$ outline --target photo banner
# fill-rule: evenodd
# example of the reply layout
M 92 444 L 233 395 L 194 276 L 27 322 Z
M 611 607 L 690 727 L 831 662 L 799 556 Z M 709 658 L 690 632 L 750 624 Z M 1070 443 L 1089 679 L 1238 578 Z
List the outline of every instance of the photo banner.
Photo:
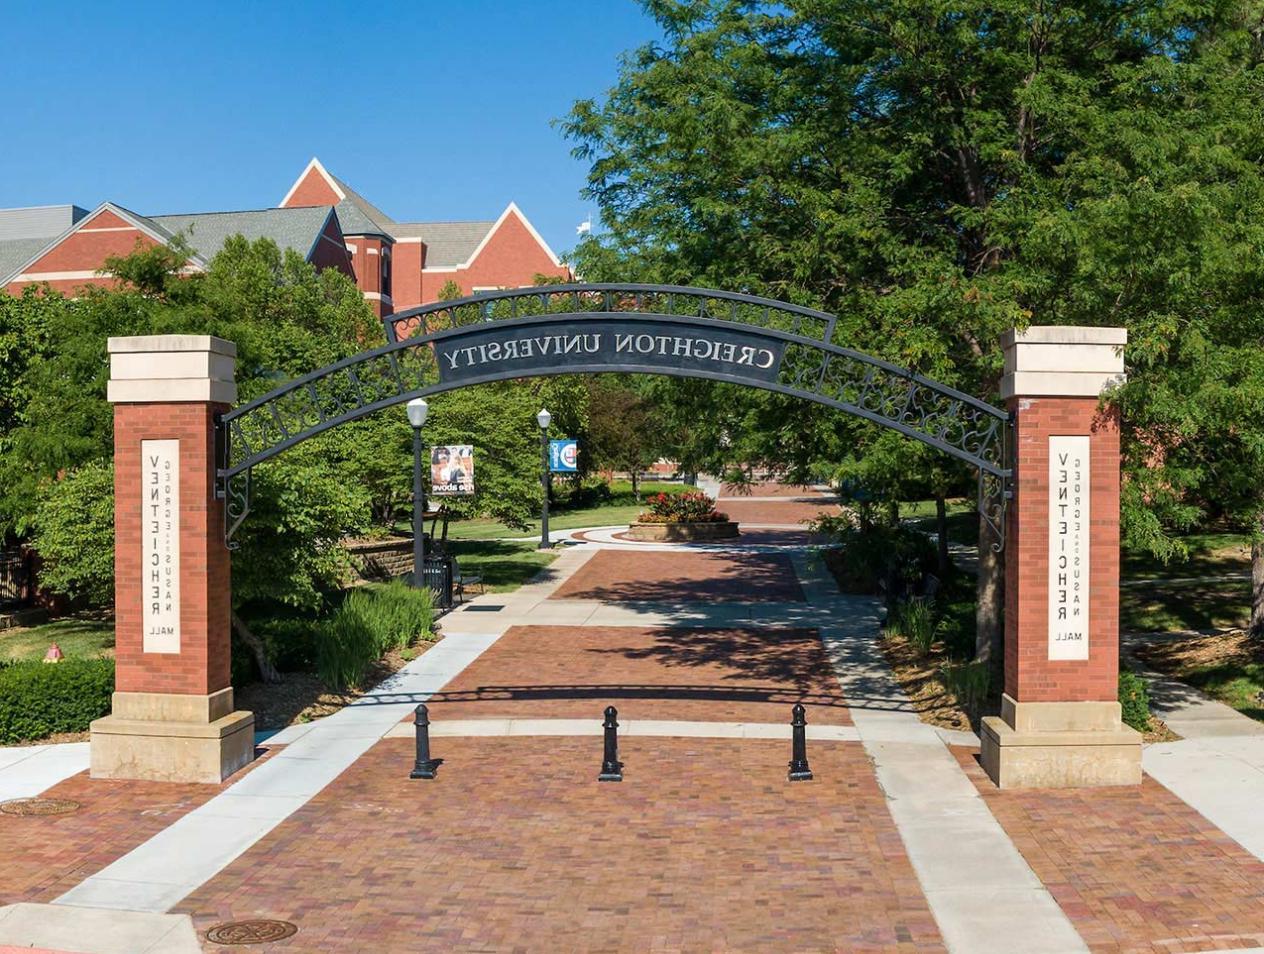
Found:
M 474 494 L 474 470 L 473 447 L 469 445 L 443 445 L 431 447 L 431 496 L 461 496 Z

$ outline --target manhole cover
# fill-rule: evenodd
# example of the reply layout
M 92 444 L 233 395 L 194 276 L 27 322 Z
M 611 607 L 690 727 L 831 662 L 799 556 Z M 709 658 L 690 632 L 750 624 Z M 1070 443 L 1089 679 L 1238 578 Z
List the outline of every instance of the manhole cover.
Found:
M 246 945 L 266 943 L 291 937 L 297 933 L 297 926 L 287 921 L 264 919 L 255 919 L 222 923 L 211 927 L 206 934 L 207 940 L 222 945 Z
M 72 813 L 82 807 L 80 802 L 68 799 L 42 798 L 22 798 L 0 802 L 0 813 L 12 815 L 32 816 L 53 815 Z

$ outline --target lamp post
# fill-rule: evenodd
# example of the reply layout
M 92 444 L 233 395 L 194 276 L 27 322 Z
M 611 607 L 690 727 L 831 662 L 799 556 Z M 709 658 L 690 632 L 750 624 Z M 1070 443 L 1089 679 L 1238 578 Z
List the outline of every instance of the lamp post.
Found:
M 414 542 L 413 555 L 413 588 L 423 588 L 426 584 L 424 573 L 425 546 L 424 533 L 424 519 L 426 503 L 423 484 L 421 431 L 428 414 L 428 403 L 423 399 L 418 398 L 408 402 L 406 406 L 407 417 L 413 428 L 414 469 L 413 478 L 413 498 L 414 502 L 413 523 Z
M 548 442 L 548 430 L 551 420 L 551 413 L 546 409 L 542 408 L 537 415 L 537 421 L 540 428 L 541 436 L 542 473 L 541 480 L 544 493 L 543 499 L 540 549 L 551 549 L 551 544 L 549 533 L 549 498 L 551 487 L 551 475 L 549 465 Z

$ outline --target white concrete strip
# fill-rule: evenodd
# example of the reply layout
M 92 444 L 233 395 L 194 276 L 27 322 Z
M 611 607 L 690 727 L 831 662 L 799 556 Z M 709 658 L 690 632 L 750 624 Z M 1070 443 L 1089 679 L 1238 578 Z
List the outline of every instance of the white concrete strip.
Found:
M 77 954 L 200 954 L 201 947 L 189 916 L 67 908 L 41 904 L 19 903 L 0 908 L 0 945 L 73 951 Z
M 881 611 L 877 599 L 840 596 L 818 562 L 799 558 L 795 565 L 810 601 L 831 609 L 835 622 L 820 630 L 859 734 L 869 756 L 908 855 L 949 951 L 965 954 L 1073 954 L 1089 950 L 1078 933 L 998 823 L 933 726 L 921 722 L 876 647 Z
M 430 737 L 599 736 L 603 733 L 602 722 L 594 719 L 548 719 L 504 718 L 506 719 L 433 720 L 430 726 Z M 788 740 L 792 737 L 789 723 L 741 723 L 663 720 L 621 720 L 619 724 L 620 737 L 666 737 Z M 859 735 L 854 726 L 824 725 L 807 725 L 806 739 L 817 741 L 859 741 Z M 401 723 L 387 733 L 387 738 L 414 738 L 415 730 L 411 724 Z
M 499 634 L 449 636 L 353 705 L 314 723 L 274 756 L 220 794 L 57 899 L 54 904 L 122 910 L 164 912 L 225 867 L 324 788 L 410 712 L 448 682 L 497 640 Z
M 33 797 L 70 777 L 88 769 L 89 765 L 89 743 L 84 742 L 24 747 L 20 749 L 0 749 L 0 801 L 17 798 Z M 9 753 L 23 753 L 15 758 Z

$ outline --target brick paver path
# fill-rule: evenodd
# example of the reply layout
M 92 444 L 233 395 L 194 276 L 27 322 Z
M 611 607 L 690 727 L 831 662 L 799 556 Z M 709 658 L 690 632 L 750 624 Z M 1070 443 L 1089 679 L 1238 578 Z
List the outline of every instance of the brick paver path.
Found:
M 838 507 L 831 504 L 794 501 L 760 502 L 757 498 L 748 500 L 720 500 L 715 507 L 740 524 L 798 524 L 815 518 L 823 514 L 839 514 Z
M 606 549 L 598 552 L 555 591 L 552 598 L 630 602 L 688 603 L 693 602 L 782 602 L 803 601 L 803 594 L 789 558 L 779 553 L 672 551 L 639 551 Z
M 819 492 L 811 487 L 795 486 L 782 483 L 778 481 L 757 481 L 746 487 L 726 483 L 721 486 L 720 497 L 749 497 L 753 498 L 768 497 L 784 498 L 789 497 L 807 497 L 822 496 Z
M 600 718 L 605 705 L 616 705 L 621 718 L 714 721 L 789 722 L 791 706 L 800 701 L 807 707 L 809 723 L 851 724 L 839 686 L 816 632 L 808 629 L 675 629 L 627 627 L 523 626 L 513 627 L 429 702 L 434 720 L 495 717 Z
M 819 743 L 810 752 L 817 781 L 792 785 L 785 781 L 786 746 L 782 743 L 726 740 L 626 739 L 621 747 L 625 782 L 599 784 L 600 738 L 437 739 L 435 754 L 446 759 L 435 782 L 410 782 L 411 746 L 407 740 L 382 741 L 297 814 L 180 904 L 202 930 L 222 919 L 277 917 L 299 924 L 296 937 L 252 951 L 397 951 L 942 951 L 941 941 L 862 749 L 857 743 Z
M 0 904 L 50 901 L 96 873 L 210 799 L 264 761 L 260 759 L 222 785 L 91 779 L 86 771 L 74 776 L 41 793 L 42 798 L 71 799 L 83 806 L 73 813 L 49 816 L 19 816 L 0 813 Z
M 960 747 L 953 750 L 1002 826 L 1094 952 L 1153 952 L 1157 954 L 1264 947 L 1264 865 L 1168 790 L 1147 775 L 1141 786 L 1070 790 L 998 791 L 974 758 L 978 750 Z

